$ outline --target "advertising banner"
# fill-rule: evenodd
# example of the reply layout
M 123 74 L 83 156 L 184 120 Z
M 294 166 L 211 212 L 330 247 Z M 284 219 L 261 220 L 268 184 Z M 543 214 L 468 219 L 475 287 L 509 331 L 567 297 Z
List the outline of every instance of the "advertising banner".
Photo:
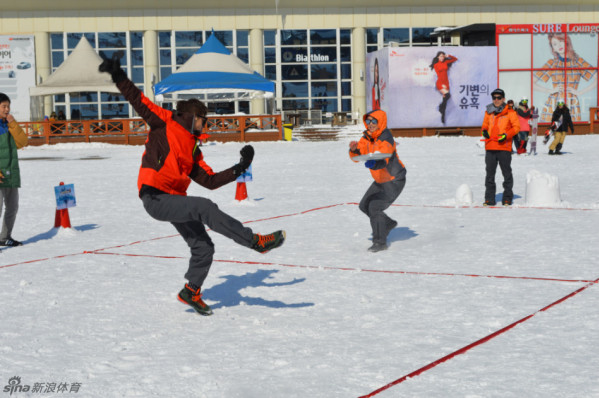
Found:
M 388 128 L 455 127 L 477 126 L 482 124 L 485 107 L 491 102 L 490 93 L 497 87 L 497 47 L 388 47 L 367 55 L 366 97 L 368 110 L 380 108 L 388 113 Z
M 11 99 L 11 113 L 17 121 L 30 121 L 30 103 L 29 88 L 35 85 L 35 60 L 34 35 L 0 35 L 0 91 L 6 94 Z

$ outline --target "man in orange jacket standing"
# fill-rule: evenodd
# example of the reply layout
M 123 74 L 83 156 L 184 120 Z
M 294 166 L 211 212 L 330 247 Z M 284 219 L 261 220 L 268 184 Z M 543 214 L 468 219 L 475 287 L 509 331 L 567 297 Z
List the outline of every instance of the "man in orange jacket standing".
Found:
M 519 131 L 519 121 L 516 111 L 508 107 L 505 102 L 505 92 L 498 88 L 491 93 L 493 102 L 487 106 L 482 126 L 482 135 L 486 142 L 485 146 L 486 152 L 485 161 L 486 165 L 485 194 L 484 206 L 493 206 L 497 203 L 495 199 L 496 189 L 495 176 L 498 163 L 504 177 L 502 203 L 505 207 L 511 205 L 513 200 L 513 177 L 511 167 L 511 157 L 512 139 Z

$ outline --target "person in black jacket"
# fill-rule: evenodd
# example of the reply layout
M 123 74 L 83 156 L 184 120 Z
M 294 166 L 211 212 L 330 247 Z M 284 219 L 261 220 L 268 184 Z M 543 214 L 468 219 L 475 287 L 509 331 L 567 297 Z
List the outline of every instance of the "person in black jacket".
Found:
M 561 152 L 567 131 L 570 129 L 571 133 L 574 134 L 574 127 L 570 113 L 568 108 L 562 99 L 558 103 L 557 107 L 554 111 L 552 117 L 552 126 L 554 122 L 560 125 L 554 130 L 554 139 L 549 148 L 549 155 L 561 155 Z

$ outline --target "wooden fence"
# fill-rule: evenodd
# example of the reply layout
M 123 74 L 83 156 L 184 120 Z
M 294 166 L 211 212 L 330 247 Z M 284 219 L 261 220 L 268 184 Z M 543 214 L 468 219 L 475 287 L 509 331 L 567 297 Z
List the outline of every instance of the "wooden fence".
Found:
M 116 144 L 139 145 L 145 142 L 150 127 L 141 119 L 109 119 L 105 120 L 36 121 L 19 123 L 29 137 L 29 145 L 36 145 L 81 142 L 103 142 Z M 207 141 L 238 141 L 242 142 L 257 141 L 274 141 L 283 139 L 283 130 L 280 115 L 244 115 L 242 116 L 230 116 L 208 117 L 206 133 L 211 134 Z

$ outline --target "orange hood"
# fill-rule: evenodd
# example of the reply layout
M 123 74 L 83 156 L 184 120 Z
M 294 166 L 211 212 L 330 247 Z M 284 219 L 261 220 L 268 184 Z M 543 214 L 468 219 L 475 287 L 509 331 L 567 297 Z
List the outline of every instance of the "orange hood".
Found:
M 378 138 L 381 134 L 387 127 L 387 116 L 385 111 L 378 109 L 365 114 L 363 117 L 363 121 L 366 128 L 366 133 L 374 139 Z M 377 130 L 371 133 L 368 129 L 368 126 L 365 121 L 368 116 L 369 116 L 377 120 L 378 124 L 377 125 Z

